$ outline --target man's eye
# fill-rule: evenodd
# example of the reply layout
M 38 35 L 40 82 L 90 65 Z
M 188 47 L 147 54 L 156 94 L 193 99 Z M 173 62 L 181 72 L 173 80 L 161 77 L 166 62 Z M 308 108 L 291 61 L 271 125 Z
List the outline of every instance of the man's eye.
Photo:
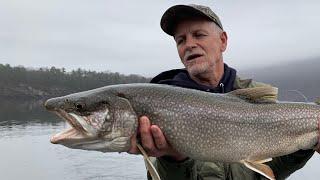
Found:
M 177 40 L 176 41 L 177 46 L 178 45 L 182 43 L 183 43 L 183 39 L 179 39 Z
M 201 37 L 206 36 L 206 35 L 202 33 L 198 33 L 194 35 L 197 37 Z

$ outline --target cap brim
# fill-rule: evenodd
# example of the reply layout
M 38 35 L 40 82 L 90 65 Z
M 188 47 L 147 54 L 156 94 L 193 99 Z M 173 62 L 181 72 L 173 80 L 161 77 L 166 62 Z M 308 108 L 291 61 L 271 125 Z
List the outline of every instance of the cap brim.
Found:
M 163 15 L 160 22 L 160 25 L 163 31 L 172 36 L 174 35 L 175 28 L 178 23 L 182 20 L 192 18 L 199 17 L 203 17 L 209 19 L 207 20 L 211 20 L 207 15 L 197 9 L 194 8 L 190 6 L 184 5 L 177 5 L 170 7 Z

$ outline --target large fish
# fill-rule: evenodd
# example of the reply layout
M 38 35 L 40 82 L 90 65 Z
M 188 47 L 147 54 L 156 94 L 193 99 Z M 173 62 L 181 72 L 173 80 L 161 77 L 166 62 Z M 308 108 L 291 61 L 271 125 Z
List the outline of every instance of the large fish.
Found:
M 270 179 L 274 179 L 272 169 L 262 163 L 271 158 L 292 153 L 301 149 L 310 149 L 315 147 L 318 141 L 318 123 L 320 119 L 320 105 L 308 103 L 295 103 L 270 101 L 275 94 L 277 89 L 270 87 L 264 87 L 238 90 L 225 94 L 216 94 L 165 85 L 149 84 L 124 84 L 109 86 L 47 100 L 44 106 L 49 110 L 55 112 L 70 124 L 71 128 L 53 136 L 51 142 L 57 144 L 61 144 L 70 148 L 108 152 L 127 152 L 130 147 L 130 138 L 136 131 L 139 117 L 145 115 L 149 117 L 152 123 L 159 126 L 172 146 L 181 153 L 191 158 L 206 161 L 237 162 L 243 163 L 249 168 L 264 175 Z

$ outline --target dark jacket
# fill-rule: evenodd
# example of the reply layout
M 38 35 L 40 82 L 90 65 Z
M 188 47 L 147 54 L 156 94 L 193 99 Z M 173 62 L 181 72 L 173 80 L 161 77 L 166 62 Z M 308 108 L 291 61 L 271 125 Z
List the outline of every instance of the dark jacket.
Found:
M 233 180 L 261 180 L 266 178 L 242 165 L 244 164 L 236 163 L 204 162 L 192 159 L 188 159 L 182 162 L 176 162 L 166 156 L 158 158 L 154 158 L 154 164 L 162 180 L 220 180 L 224 179 Z M 164 72 L 158 75 L 151 80 L 151 83 L 166 84 L 216 93 L 226 93 L 231 91 L 237 89 L 261 86 L 266 86 L 267 84 L 253 81 L 250 79 L 241 79 L 236 74 L 236 70 L 224 64 L 224 74 L 218 86 L 214 88 L 198 84 L 190 78 L 188 72 L 184 69 L 177 69 Z M 314 152 L 313 150 L 301 150 L 289 155 L 273 158 L 273 160 L 267 163 L 273 170 L 277 180 L 280 179 L 284 179 L 297 170 L 303 167 L 307 161 L 311 158 Z M 148 174 L 148 179 L 152 179 Z
M 199 84 L 192 80 L 188 73 L 185 69 L 177 69 L 164 72 L 160 74 L 155 77 L 150 81 L 151 83 L 164 84 L 172 85 L 187 88 L 216 93 L 224 93 L 229 92 L 235 89 L 234 85 L 236 77 L 236 70 L 232 68 L 228 67 L 225 63 L 224 68 L 224 72 L 223 76 L 220 81 L 218 87 L 213 88 L 208 86 L 202 85 Z

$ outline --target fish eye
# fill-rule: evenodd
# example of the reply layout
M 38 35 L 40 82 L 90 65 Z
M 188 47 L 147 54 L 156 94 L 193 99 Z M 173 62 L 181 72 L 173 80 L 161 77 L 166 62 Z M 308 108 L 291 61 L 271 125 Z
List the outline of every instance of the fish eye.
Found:
M 76 104 L 76 108 L 79 110 L 83 109 L 83 105 L 81 104 Z

